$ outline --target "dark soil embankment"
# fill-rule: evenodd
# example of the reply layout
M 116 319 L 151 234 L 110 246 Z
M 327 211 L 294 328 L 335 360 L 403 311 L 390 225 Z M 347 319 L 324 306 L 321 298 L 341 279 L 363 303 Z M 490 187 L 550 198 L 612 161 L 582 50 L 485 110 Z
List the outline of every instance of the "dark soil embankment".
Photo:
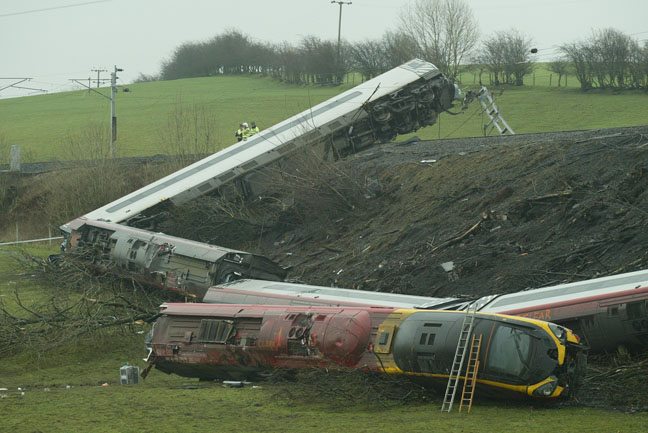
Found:
M 648 127 L 580 132 L 451 140 L 383 145 L 363 152 L 346 161 L 344 170 L 361 176 L 365 186 L 364 197 L 351 209 L 324 223 L 319 216 L 312 216 L 319 224 L 278 224 L 276 229 L 266 226 L 257 252 L 271 257 L 291 269 L 291 276 L 312 284 L 426 295 L 481 295 L 506 292 L 648 268 L 648 232 L 644 229 L 648 215 Z M 456 269 L 448 274 L 440 264 L 453 261 Z M 301 209 L 297 213 L 308 216 L 308 209 Z

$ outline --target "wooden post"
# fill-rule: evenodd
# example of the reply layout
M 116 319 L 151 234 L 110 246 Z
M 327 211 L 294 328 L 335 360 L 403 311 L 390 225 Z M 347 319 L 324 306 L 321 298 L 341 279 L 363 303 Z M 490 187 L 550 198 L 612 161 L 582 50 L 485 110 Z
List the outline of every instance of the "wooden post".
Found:
M 533 86 L 537 85 L 536 84 L 536 75 L 537 74 L 533 73 Z
M 10 172 L 19 172 L 21 171 L 20 162 L 20 146 L 14 145 L 12 145 L 10 149 Z
M 551 88 L 552 84 L 552 74 L 550 74 L 549 81 L 549 85 Z

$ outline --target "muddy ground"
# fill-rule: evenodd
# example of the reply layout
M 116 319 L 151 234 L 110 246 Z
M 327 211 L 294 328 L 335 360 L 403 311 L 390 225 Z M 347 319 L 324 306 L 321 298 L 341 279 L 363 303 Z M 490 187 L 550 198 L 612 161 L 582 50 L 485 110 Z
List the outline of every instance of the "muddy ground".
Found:
M 296 167 L 275 167 L 276 177 L 265 185 L 268 189 L 239 207 L 209 197 L 179 211 L 164 228 L 165 232 L 266 255 L 290 269 L 289 278 L 310 284 L 432 296 L 482 295 L 511 292 L 648 268 L 648 129 L 643 127 L 432 141 L 413 141 L 378 145 L 334 163 L 295 163 Z M 632 377 L 645 377 L 648 370 L 642 354 L 632 356 L 618 353 L 593 359 L 590 375 L 578 404 L 618 408 L 622 410 L 648 410 L 645 379 L 637 386 Z M 454 270 L 448 273 L 440 264 L 454 263 Z

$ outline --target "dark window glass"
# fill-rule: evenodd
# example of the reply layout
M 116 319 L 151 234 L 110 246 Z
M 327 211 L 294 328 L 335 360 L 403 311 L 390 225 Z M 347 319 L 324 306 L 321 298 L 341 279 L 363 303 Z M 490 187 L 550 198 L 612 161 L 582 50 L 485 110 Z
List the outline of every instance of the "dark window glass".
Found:
M 498 326 L 493 336 L 488 356 L 488 367 L 489 372 L 505 376 L 515 376 L 523 378 L 529 375 L 530 371 L 529 364 L 530 350 L 532 342 L 529 334 L 520 329 L 508 326 Z

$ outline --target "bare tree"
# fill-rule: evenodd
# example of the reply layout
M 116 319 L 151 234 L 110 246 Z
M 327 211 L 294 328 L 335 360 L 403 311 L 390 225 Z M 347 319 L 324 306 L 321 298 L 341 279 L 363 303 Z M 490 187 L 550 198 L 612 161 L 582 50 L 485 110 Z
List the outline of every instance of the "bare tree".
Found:
M 547 64 L 547 69 L 551 72 L 558 74 L 558 87 L 560 87 L 563 76 L 567 75 L 569 68 L 569 61 L 565 58 L 559 58 L 559 59 L 552 61 Z
M 381 40 L 383 54 L 386 70 L 396 67 L 414 58 L 418 55 L 418 47 L 416 41 L 410 36 L 403 32 L 396 32 L 386 31 Z
M 629 75 L 630 85 L 635 88 L 643 88 L 648 91 L 648 42 L 645 42 L 643 47 L 640 47 L 638 43 L 634 44 L 631 54 L 629 66 Z
M 412 0 L 400 11 L 401 32 L 407 35 L 416 42 L 419 55 L 426 60 L 431 61 L 447 75 L 452 78 L 457 76 L 459 66 L 462 60 L 477 43 L 479 35 L 477 22 L 470 8 L 464 0 Z
M 630 61 L 631 53 L 633 50 L 633 44 L 637 44 L 630 37 L 614 29 L 608 28 L 595 33 L 594 44 L 598 59 L 601 65 L 603 79 L 605 84 L 614 87 L 621 88 L 625 87 L 625 81 Z
M 502 32 L 497 32 L 491 37 L 484 42 L 483 61 L 495 75 L 495 84 L 503 83 L 508 84 L 523 85 L 524 76 L 533 71 L 533 64 L 530 57 L 531 40 L 523 35 L 515 29 Z
M 630 87 L 641 87 L 645 84 L 648 77 L 645 54 L 646 48 L 640 48 L 639 43 L 627 35 L 610 28 L 597 31 L 586 41 L 576 42 L 562 46 L 561 50 L 573 65 L 583 90 L 587 90 L 595 87 L 620 89 Z
M 582 90 L 588 90 L 593 88 L 593 80 L 592 71 L 590 65 L 592 63 L 593 55 L 591 48 L 588 44 L 582 42 L 578 43 L 572 43 L 561 46 L 560 49 L 569 60 L 574 71 L 577 79 L 580 82 Z
M 362 76 L 363 80 L 370 79 L 378 75 L 385 70 L 385 61 L 383 47 L 379 41 L 373 40 L 368 40 L 363 42 L 354 44 L 350 47 L 349 58 L 351 67 L 358 71 Z

